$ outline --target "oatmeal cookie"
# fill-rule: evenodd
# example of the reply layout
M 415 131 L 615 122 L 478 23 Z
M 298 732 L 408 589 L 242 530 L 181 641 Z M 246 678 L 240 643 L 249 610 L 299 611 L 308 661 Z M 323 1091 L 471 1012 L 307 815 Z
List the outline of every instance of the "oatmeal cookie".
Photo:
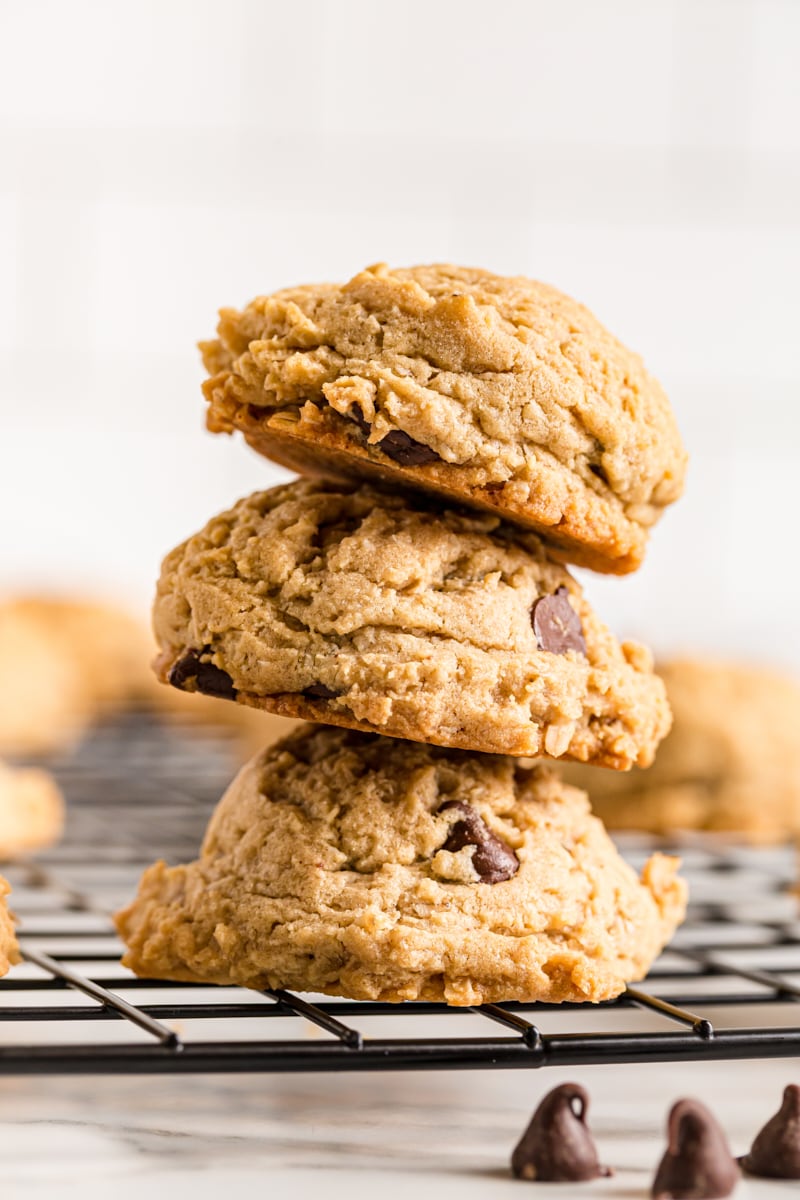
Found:
M 648 763 L 670 720 L 662 683 L 653 673 L 649 652 L 634 643 L 619 644 L 590 608 L 577 584 L 536 535 L 502 523 L 496 515 L 415 504 L 364 485 L 302 480 L 245 498 L 166 557 L 154 606 L 154 629 L 162 652 L 157 665 L 163 682 L 287 715 L 435 744 L 494 753 L 571 758 L 617 768 Z
M 619 575 L 636 569 L 643 557 L 649 528 L 682 491 L 686 456 L 667 397 L 637 357 L 612 336 L 587 309 L 550 286 L 521 277 L 502 277 L 480 270 L 442 264 L 395 270 L 382 264 L 365 269 L 346 284 L 297 287 L 258 298 L 241 310 L 222 309 L 216 340 L 200 343 L 207 372 L 208 426 L 217 433 L 240 429 L 254 449 L 302 473 L 341 478 L 349 475 L 420 488 L 448 499 L 489 510 L 541 533 L 567 561 Z
M 582 792 L 565 786 L 550 769 L 509 758 L 440 749 L 341 730 L 307 727 L 252 759 L 234 780 L 210 822 L 199 859 L 186 866 L 153 865 L 143 875 L 137 898 L 115 920 L 128 949 L 123 962 L 141 976 L 265 988 L 281 987 L 383 1001 L 430 1000 L 465 1006 L 492 1001 L 601 1001 L 617 995 L 629 981 L 641 978 L 683 917 L 686 895 L 676 859 L 655 855 L 639 877 L 620 857 Z

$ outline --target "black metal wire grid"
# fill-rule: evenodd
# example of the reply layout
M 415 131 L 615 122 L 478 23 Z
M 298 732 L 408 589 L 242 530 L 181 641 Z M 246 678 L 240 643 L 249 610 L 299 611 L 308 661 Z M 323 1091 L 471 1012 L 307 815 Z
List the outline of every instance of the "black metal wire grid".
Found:
M 800 997 L 800 912 L 790 889 L 795 877 L 795 853 L 788 848 L 759 850 L 696 838 L 680 846 L 693 895 L 688 921 L 642 985 L 605 1005 L 502 1004 L 461 1010 L 429 1003 L 380 1004 L 135 979 L 119 965 L 120 949 L 108 914 L 132 895 L 141 869 L 157 856 L 177 861 L 194 857 L 207 817 L 231 775 L 230 745 L 222 731 L 172 729 L 140 713 L 104 726 L 73 758 L 54 765 L 71 805 L 66 840 L 42 859 L 5 869 L 12 882 L 24 962 L 0 982 L 0 1074 L 351 1071 L 563 1066 L 612 1063 L 792 1056 L 800 1053 L 795 1007 Z M 622 848 L 635 863 L 652 847 L 629 840 Z

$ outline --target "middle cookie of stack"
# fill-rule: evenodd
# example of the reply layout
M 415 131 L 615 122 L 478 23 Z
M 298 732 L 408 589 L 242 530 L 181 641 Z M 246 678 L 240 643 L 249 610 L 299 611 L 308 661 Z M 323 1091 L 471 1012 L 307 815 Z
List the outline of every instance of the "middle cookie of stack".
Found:
M 509 755 L 561 757 L 620 769 L 648 765 L 671 720 L 663 684 L 653 672 L 649 652 L 633 642 L 620 645 L 593 612 L 576 583 L 536 534 L 510 526 L 494 515 L 393 496 L 365 484 L 299 481 L 245 498 L 166 557 L 153 614 L 160 649 L 159 672 L 163 680 L 185 690 L 205 692 L 278 713 L 436 745 Z

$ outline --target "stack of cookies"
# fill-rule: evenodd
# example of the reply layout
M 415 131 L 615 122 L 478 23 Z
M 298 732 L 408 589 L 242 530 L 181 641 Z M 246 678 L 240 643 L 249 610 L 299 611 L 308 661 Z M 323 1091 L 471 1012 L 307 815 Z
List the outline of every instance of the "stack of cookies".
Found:
M 117 917 L 130 965 L 139 975 L 321 992 L 384 1000 L 427 999 L 463 1004 L 508 1000 L 602 1000 L 643 975 L 682 917 L 686 894 L 674 859 L 655 855 L 638 878 L 620 857 L 584 795 L 535 758 L 566 759 L 620 770 L 649 764 L 671 721 L 665 691 L 645 647 L 617 641 L 589 605 L 564 562 L 622 575 L 640 565 L 650 527 L 681 490 L 686 459 L 667 399 L 642 365 L 581 306 L 545 284 L 449 266 L 395 270 L 377 265 L 342 285 L 302 287 L 259 298 L 242 311 L 222 310 L 218 340 L 203 344 L 210 429 L 242 432 L 253 448 L 306 477 L 245 498 L 166 557 L 153 610 L 160 678 L 174 687 L 313 722 L 256 756 L 234 780 L 209 825 L 199 860 L 187 866 L 149 868 L 134 902 Z

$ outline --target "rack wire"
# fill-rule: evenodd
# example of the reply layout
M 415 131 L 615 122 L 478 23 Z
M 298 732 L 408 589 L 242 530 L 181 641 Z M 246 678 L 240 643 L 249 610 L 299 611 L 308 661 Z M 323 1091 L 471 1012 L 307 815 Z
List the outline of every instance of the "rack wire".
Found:
M 755 849 L 717 840 L 690 838 L 679 847 L 693 894 L 688 920 L 642 985 L 630 988 L 616 1001 L 599 1005 L 502 1004 L 461 1010 L 430 1003 L 383 1004 L 137 979 L 122 967 L 110 913 L 132 896 L 141 870 L 157 856 L 180 862 L 195 856 L 207 818 L 232 774 L 231 739 L 224 731 L 180 728 L 140 712 L 104 724 L 71 758 L 52 764 L 68 798 L 70 814 L 66 840 L 42 858 L 8 867 L 24 962 L 0 982 L 0 1074 L 349 1071 L 565 1066 L 594 1064 L 792 1056 L 800 1053 L 796 1006 L 800 997 L 800 908 L 790 890 L 796 879 L 795 855 L 791 848 Z M 651 843 L 627 838 L 621 848 L 636 866 L 652 848 Z

